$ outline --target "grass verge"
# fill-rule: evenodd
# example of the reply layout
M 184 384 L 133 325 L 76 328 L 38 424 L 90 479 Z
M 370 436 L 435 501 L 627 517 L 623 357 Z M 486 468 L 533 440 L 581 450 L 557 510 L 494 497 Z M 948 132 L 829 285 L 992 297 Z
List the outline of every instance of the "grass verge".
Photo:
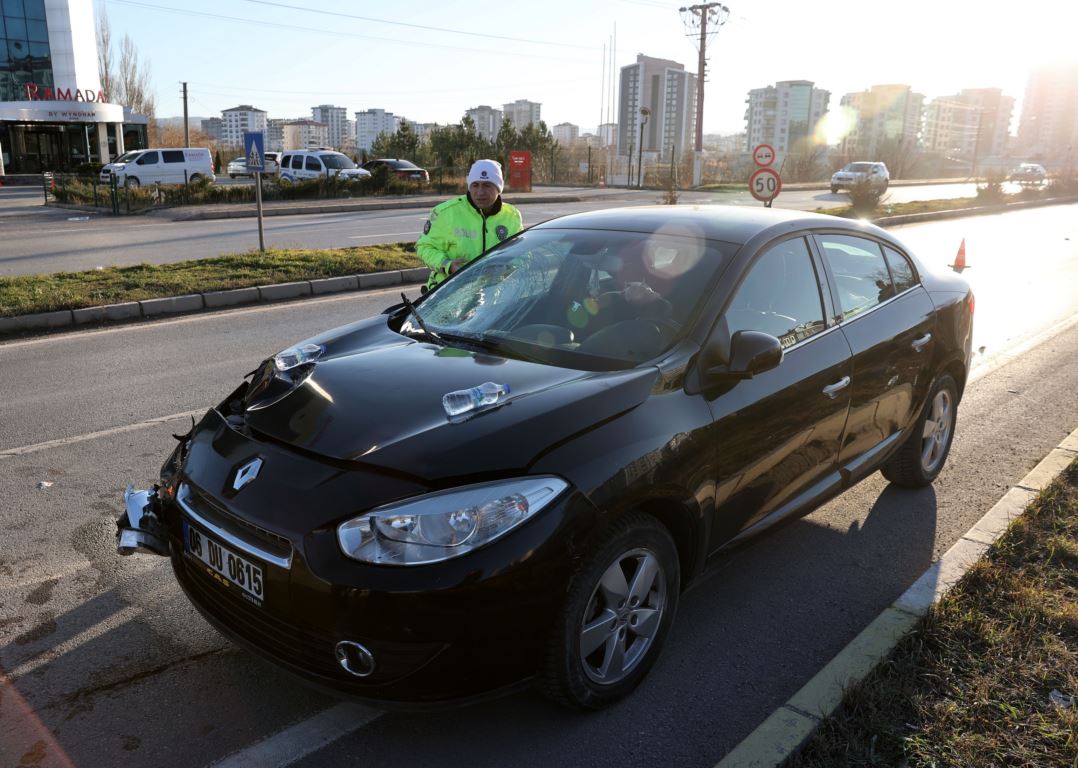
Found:
M 253 252 L 158 265 L 142 264 L 126 267 L 112 267 L 80 272 L 66 272 L 0 278 L 0 317 L 86 307 L 154 298 L 399 269 L 424 266 L 415 254 L 414 244 L 394 244 L 333 249 L 268 249 L 265 254 Z
M 819 768 L 826 766 L 1022 766 L 1028 768 L 1078 767 L 1078 460 L 1034 501 L 1024 514 L 876 670 L 848 693 L 843 703 L 804 748 L 787 763 L 792 768 Z

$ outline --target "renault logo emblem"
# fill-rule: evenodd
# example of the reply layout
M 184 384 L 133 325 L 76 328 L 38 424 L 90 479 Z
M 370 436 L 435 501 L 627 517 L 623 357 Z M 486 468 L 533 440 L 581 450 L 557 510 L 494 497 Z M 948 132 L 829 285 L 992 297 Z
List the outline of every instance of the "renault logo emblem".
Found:
M 256 479 L 262 466 L 263 462 L 261 458 L 255 458 L 238 469 L 235 475 L 232 485 L 233 490 L 237 492 Z

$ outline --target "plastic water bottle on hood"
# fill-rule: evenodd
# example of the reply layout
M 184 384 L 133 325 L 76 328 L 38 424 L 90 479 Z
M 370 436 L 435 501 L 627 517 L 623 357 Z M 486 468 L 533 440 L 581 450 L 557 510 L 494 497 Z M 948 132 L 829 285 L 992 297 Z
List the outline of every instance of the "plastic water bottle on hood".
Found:
M 502 397 L 509 394 L 510 386 L 489 381 L 475 387 L 449 392 L 443 396 L 443 405 L 448 417 L 457 416 L 489 406 L 496 404 Z

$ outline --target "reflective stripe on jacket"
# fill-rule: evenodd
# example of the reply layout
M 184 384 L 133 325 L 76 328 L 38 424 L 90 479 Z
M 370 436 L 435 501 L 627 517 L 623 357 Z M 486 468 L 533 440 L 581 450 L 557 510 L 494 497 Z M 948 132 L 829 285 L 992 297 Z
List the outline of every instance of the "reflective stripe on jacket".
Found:
M 493 213 L 485 217 L 471 203 L 466 194 L 440 204 L 431 210 L 422 235 L 416 243 L 416 250 L 419 257 L 432 270 L 427 285 L 433 287 L 447 278 L 450 261 L 458 260 L 469 263 L 489 248 L 523 230 L 522 219 L 518 210 L 498 198 Z

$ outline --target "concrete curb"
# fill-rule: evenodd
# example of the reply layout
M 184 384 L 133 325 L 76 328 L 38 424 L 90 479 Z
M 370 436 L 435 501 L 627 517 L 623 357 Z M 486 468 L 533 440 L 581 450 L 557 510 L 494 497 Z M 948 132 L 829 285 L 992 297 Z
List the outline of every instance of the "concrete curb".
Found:
M 865 678 L 872 669 L 886 658 L 902 638 L 910 632 L 928 611 L 969 569 L 1025 510 L 1037 493 L 1054 480 L 1078 455 L 1078 432 L 1077 428 L 1054 449 L 1024 478 L 1012 488 L 957 542 L 890 606 L 886 609 L 781 707 L 772 714 L 718 763 L 715 768 L 778 768 L 804 745 L 824 720 L 835 711 L 849 687 Z
M 430 271 L 424 267 L 278 284 L 154 299 L 84 308 L 0 318 L 0 338 L 25 331 L 45 330 L 105 321 L 128 320 L 222 308 L 254 303 L 286 300 L 308 296 L 360 290 L 395 285 L 425 283 Z

